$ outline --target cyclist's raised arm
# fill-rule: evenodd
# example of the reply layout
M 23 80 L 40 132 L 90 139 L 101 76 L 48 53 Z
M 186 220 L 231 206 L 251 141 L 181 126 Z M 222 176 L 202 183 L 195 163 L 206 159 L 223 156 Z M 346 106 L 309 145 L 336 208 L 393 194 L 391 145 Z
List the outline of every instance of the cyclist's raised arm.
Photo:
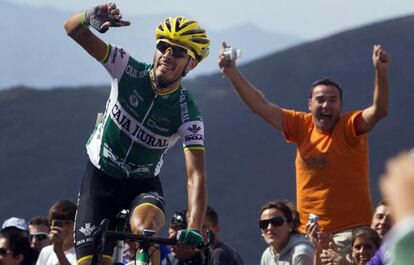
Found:
M 118 27 L 130 25 L 130 22 L 122 20 L 122 17 L 119 10 L 113 2 L 108 4 L 102 4 L 83 12 L 74 15 L 67 19 L 64 24 L 64 27 L 68 35 L 80 45 L 93 57 L 100 61 L 105 57 L 107 50 L 107 45 L 88 28 L 91 26 L 101 33 L 105 33 L 110 27 Z
M 230 81 L 237 93 L 245 103 L 250 109 L 252 111 L 260 116 L 272 126 L 278 130 L 283 131 L 283 113 L 281 108 L 275 104 L 267 100 L 261 91 L 254 87 L 240 72 L 235 65 L 235 59 L 230 60 L 225 58 L 222 51 L 221 51 L 218 58 L 218 62 L 219 66 Z M 226 43 L 223 43 L 223 48 L 228 47 Z
M 188 211 L 187 218 L 188 229 L 192 229 L 196 230 L 201 231 L 205 215 L 207 204 L 207 183 L 205 171 L 205 151 L 201 149 L 186 149 L 184 153 L 185 157 L 187 178 L 188 202 Z

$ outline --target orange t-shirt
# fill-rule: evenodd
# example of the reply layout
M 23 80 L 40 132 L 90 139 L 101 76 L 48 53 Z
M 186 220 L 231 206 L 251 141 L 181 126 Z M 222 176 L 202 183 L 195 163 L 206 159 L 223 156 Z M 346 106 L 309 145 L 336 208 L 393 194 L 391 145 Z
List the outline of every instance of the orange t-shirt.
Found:
M 287 141 L 297 144 L 296 164 L 296 191 L 297 209 L 300 213 L 301 223 L 300 230 L 303 232 L 310 213 L 316 214 L 320 219 L 319 223 L 323 231 L 330 232 L 338 232 L 350 228 L 370 224 L 372 215 L 372 205 L 369 187 L 368 152 L 367 134 L 357 135 L 354 126 L 355 120 L 362 112 L 358 111 L 341 115 L 332 132 L 326 133 L 319 130 L 314 126 L 312 114 L 283 109 L 284 115 L 284 134 Z

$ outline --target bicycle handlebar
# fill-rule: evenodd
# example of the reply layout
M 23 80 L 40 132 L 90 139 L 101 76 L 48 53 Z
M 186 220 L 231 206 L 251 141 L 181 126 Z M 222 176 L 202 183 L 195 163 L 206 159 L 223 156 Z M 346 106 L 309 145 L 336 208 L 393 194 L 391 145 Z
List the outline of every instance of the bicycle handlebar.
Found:
M 97 230 L 95 231 L 94 236 L 94 244 L 95 244 L 93 257 L 92 260 L 92 265 L 100 264 L 106 241 L 107 240 L 131 240 L 139 242 L 145 245 L 158 244 L 173 245 L 177 244 L 178 240 L 176 239 L 149 236 L 147 235 L 138 235 L 130 233 L 114 231 L 109 231 L 108 228 L 109 223 L 109 219 L 103 219 Z M 203 244 L 197 248 L 201 249 L 207 249 L 209 244 Z
M 130 240 L 137 241 L 145 245 L 156 244 L 161 244 L 172 245 L 177 244 L 177 240 L 175 239 L 156 237 L 144 235 L 137 235 L 129 233 L 113 231 L 109 231 L 108 227 L 110 220 L 108 219 L 103 219 L 97 230 L 95 231 L 94 236 L 94 252 L 92 260 L 92 265 L 96 265 L 101 263 L 102 255 L 104 251 L 106 240 Z
M 173 245 L 177 244 L 177 240 L 175 239 L 158 237 L 139 235 L 129 233 L 113 231 L 107 231 L 106 235 L 106 239 L 111 240 L 130 240 L 137 241 L 143 243 L 147 242 L 150 243 L 160 244 Z

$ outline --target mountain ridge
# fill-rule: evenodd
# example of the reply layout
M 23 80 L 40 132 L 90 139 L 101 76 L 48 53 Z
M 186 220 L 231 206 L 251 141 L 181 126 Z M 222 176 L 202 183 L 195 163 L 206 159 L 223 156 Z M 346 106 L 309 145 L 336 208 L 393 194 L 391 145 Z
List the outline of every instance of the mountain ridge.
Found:
M 68 86 L 97 85 L 107 82 L 107 74 L 103 67 L 97 66 L 97 62 L 90 56 L 77 44 L 67 36 L 63 26 L 65 20 L 74 13 L 41 7 L 29 7 L 15 4 L 5 1 L 1 1 L 4 10 L 8 10 L 0 19 L 0 23 L 4 39 L 0 44 L 0 48 L 3 52 L 3 56 L 0 62 L 0 90 L 13 86 L 27 85 L 41 89 L 48 89 L 63 85 Z M 283 34 L 270 33 L 253 26 L 242 25 L 241 28 L 232 28 L 222 32 L 207 29 L 209 37 L 212 41 L 211 48 L 211 55 L 194 71 L 188 75 L 192 77 L 206 73 L 214 72 L 217 68 L 214 56 L 221 46 L 221 41 L 226 39 L 238 41 L 239 34 L 250 36 L 240 44 L 242 49 L 248 49 L 255 46 L 257 42 L 263 43 L 260 48 L 255 50 L 247 55 L 243 56 L 243 61 L 248 61 L 273 51 L 303 41 L 299 37 Z M 94 32 L 105 41 L 124 48 L 136 58 L 148 63 L 152 62 L 155 46 L 154 30 L 161 20 L 174 14 L 160 14 L 148 16 L 137 16 L 125 18 L 131 21 L 131 26 L 121 28 L 111 29 L 103 35 Z

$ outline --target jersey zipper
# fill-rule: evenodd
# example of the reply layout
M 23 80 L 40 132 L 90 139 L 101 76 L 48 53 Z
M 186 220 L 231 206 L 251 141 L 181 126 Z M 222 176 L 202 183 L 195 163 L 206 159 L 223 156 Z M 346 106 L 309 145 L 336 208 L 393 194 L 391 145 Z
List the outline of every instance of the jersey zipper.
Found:
M 127 174 L 127 178 L 129 178 L 129 171 L 127 170 L 125 170 L 124 165 L 127 159 L 134 144 L 134 142 L 131 138 L 131 143 L 129 148 L 126 154 L 121 166 Z M 143 126 L 146 119 L 152 109 L 153 106 L 158 95 L 156 93 L 145 115 L 140 124 L 142 125 L 139 127 Z

